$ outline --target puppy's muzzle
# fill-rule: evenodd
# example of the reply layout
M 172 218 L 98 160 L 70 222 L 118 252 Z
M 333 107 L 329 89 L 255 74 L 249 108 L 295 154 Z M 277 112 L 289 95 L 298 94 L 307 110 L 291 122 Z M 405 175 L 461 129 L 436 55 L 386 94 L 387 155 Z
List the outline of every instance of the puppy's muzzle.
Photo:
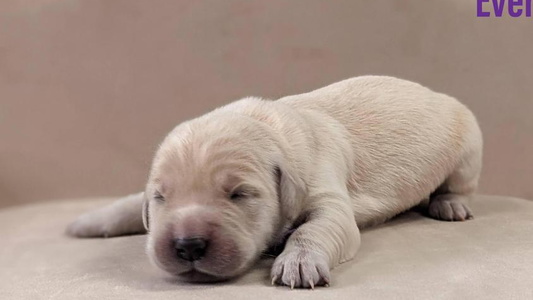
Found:
M 204 256 L 208 245 L 208 241 L 203 238 L 193 237 L 195 238 L 179 238 L 175 240 L 174 245 L 176 252 L 177 257 L 184 260 L 192 262 L 199 260 Z

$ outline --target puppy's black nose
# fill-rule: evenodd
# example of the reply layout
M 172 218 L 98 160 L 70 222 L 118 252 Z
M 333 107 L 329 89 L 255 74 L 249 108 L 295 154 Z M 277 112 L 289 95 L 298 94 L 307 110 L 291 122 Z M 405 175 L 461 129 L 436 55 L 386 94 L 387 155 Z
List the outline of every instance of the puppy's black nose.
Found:
M 185 238 L 181 239 L 175 239 L 175 248 L 177 251 L 177 256 L 182 259 L 189 261 L 195 261 L 200 259 L 204 256 L 207 246 L 207 241 L 202 238 Z

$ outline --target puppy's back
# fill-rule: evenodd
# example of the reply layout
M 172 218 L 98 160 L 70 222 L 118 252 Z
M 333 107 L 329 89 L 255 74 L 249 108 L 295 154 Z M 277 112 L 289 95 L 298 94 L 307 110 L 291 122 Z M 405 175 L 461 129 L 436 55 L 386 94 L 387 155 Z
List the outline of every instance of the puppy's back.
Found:
M 308 93 L 283 98 L 278 101 L 304 113 L 308 110 L 325 114 L 345 126 L 349 134 L 355 160 L 351 176 L 352 190 L 381 199 L 386 198 L 396 202 L 394 210 L 399 212 L 415 205 L 440 185 L 453 170 L 466 152 L 481 143 L 481 135 L 474 116 L 467 108 L 454 98 L 431 90 L 416 83 L 391 77 L 379 76 L 364 76 L 345 80 Z

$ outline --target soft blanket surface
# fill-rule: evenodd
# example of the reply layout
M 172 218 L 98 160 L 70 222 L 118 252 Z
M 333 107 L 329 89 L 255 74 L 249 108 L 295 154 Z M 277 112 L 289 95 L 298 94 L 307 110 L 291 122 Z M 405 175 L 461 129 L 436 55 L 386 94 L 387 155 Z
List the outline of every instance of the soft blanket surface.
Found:
M 363 231 L 361 248 L 355 259 L 334 269 L 331 287 L 312 290 L 293 290 L 270 286 L 269 271 L 271 260 L 263 260 L 248 274 L 234 281 L 207 285 L 181 283 L 151 266 L 144 253 L 145 236 L 133 236 L 105 239 L 73 239 L 64 235 L 65 226 L 81 213 L 108 203 L 113 199 L 76 200 L 16 207 L 0 210 L 0 298 L 7 299 L 250 299 L 505 299 L 533 299 L 533 201 L 499 196 L 476 196 L 471 205 L 476 219 L 465 222 L 445 222 L 429 219 L 414 211 L 406 213 L 385 224 Z

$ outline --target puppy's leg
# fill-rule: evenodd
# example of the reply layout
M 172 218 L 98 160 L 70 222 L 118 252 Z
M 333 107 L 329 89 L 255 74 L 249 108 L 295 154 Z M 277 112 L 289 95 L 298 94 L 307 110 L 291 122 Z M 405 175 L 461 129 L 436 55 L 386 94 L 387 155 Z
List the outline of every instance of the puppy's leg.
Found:
M 330 269 L 334 267 L 339 263 L 352 259 L 359 248 L 360 242 L 360 236 L 347 196 L 335 193 L 322 193 L 308 197 L 309 208 L 306 222 L 296 229 L 287 242 L 283 252 L 275 261 L 271 272 L 272 282 L 293 287 L 313 288 L 317 285 L 327 285 L 330 281 Z
M 440 220 L 449 221 L 464 221 L 473 218 L 473 214 L 467 204 L 470 196 L 451 193 L 447 193 L 438 195 L 431 199 L 428 209 L 428 213 L 432 218 Z
M 428 208 L 428 214 L 433 218 L 446 221 L 464 221 L 473 218 L 473 214 L 467 204 L 477 187 L 481 169 L 481 149 L 474 151 L 462 161 L 456 169 L 438 189 L 432 196 Z
M 146 233 L 143 223 L 142 216 L 142 209 L 144 193 L 138 193 L 122 198 L 111 204 L 97 210 L 86 213 L 77 218 L 74 222 L 69 225 L 67 229 L 67 234 L 77 237 L 109 237 L 139 233 Z

